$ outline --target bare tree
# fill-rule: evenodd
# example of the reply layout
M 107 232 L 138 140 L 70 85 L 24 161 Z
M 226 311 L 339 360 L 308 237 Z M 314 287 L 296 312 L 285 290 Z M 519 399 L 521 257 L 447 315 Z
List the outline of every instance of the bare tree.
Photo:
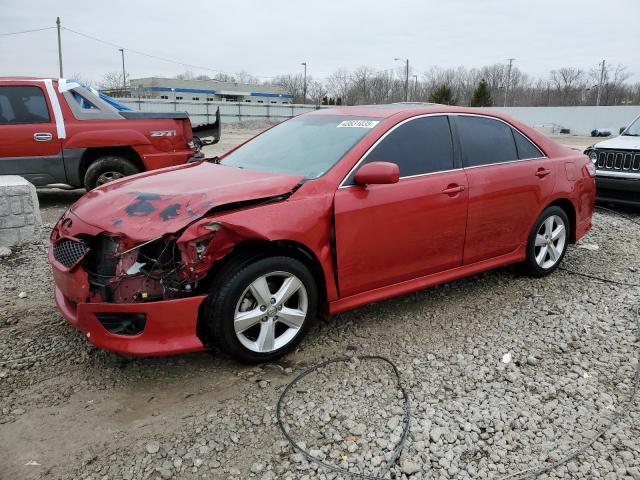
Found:
M 99 84 L 99 88 L 103 90 L 122 90 L 125 83 L 123 80 L 123 76 L 122 72 L 108 72 L 103 75 L 102 79 Z M 129 75 L 127 73 L 127 83 L 129 79 Z
M 303 74 L 300 73 L 296 74 L 291 74 L 281 75 L 274 78 L 271 83 L 283 87 L 286 93 L 292 96 L 294 103 L 300 103 L 303 101 L 304 89 L 304 78 Z M 308 85 L 313 80 L 309 75 L 307 78 Z

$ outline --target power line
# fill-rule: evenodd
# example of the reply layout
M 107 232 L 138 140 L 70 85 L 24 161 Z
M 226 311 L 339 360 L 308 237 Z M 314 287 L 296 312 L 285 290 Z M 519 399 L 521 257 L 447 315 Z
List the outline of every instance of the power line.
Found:
M 37 32 L 47 30 L 54 29 L 57 27 L 47 27 L 43 28 L 35 29 L 21 31 L 5 33 L 0 33 L 0 36 L 9 36 L 23 34 Z
M 236 74 L 199 65 L 191 64 L 151 54 L 125 47 L 97 37 L 83 33 L 67 27 L 62 27 L 63 29 L 83 37 L 120 49 L 124 49 L 131 53 L 133 53 L 150 58 L 187 67 L 192 68 L 230 75 L 234 75 Z M 266 76 L 252 75 L 259 78 L 270 79 L 277 78 L 273 76 Z
M 123 49 L 128 52 L 137 54 L 146 57 L 191 68 L 234 76 L 237 74 L 235 73 L 219 70 L 199 65 L 191 64 L 163 57 L 133 49 L 128 48 L 118 44 L 63 26 L 61 28 L 75 34 L 92 40 L 118 49 Z M 282 76 L 272 76 L 258 75 L 250 74 L 254 77 L 261 79 L 274 79 Z M 394 71 L 395 67 L 382 70 L 374 71 L 373 74 L 379 74 Z M 357 78 L 353 73 L 348 76 L 351 80 Z M 326 80 L 330 77 L 318 77 L 317 80 Z

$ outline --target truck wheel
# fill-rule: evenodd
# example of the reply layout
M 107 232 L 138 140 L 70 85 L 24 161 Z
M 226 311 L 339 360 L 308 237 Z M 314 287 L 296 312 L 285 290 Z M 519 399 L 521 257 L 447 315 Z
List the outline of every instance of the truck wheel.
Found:
M 140 172 L 137 166 L 131 161 L 125 158 L 118 156 L 105 156 L 97 159 L 89 166 L 84 178 L 84 184 L 87 191 L 91 190 L 96 187 L 126 176 L 132 175 Z
M 249 256 L 231 262 L 218 275 L 211 288 L 211 292 L 205 304 L 204 319 L 214 345 L 227 354 L 244 363 L 258 363 L 272 361 L 292 350 L 307 332 L 317 313 L 318 305 L 317 283 L 307 267 L 297 260 L 286 256 L 263 257 Z

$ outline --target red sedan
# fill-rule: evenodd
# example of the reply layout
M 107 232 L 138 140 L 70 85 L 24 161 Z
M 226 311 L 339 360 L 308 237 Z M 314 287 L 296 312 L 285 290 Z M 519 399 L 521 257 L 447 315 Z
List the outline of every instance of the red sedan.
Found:
M 270 361 L 293 349 L 318 315 L 335 313 L 505 265 L 521 263 L 531 275 L 544 276 L 556 270 L 568 246 L 590 231 L 595 194 L 593 163 L 582 153 L 564 147 L 501 113 L 454 107 L 406 104 L 321 110 L 294 118 L 260 134 L 218 159 L 143 173 L 104 185 L 86 194 L 64 214 L 52 232 L 50 254 L 55 280 L 55 299 L 60 312 L 98 347 L 130 355 L 158 355 L 202 350 L 214 346 L 240 360 L 250 362 Z

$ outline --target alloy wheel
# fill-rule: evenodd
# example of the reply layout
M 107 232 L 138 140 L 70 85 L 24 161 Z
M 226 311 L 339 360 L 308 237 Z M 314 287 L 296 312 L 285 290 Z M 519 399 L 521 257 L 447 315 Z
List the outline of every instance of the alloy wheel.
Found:
M 308 311 L 308 293 L 302 281 L 296 276 L 288 272 L 276 271 L 258 277 L 246 288 L 236 305 L 234 317 L 234 328 L 237 338 L 244 347 L 254 352 L 261 353 L 267 353 L 280 349 L 293 340 L 302 327 L 306 319 Z
M 535 249 L 534 251 L 536 263 L 543 269 L 549 269 L 555 266 L 561 258 L 566 246 L 566 239 L 567 231 L 565 223 L 561 217 L 557 215 L 551 215 L 541 224 L 536 235 L 535 242 Z
M 110 171 L 102 173 L 96 180 L 96 185 L 99 186 L 110 182 L 124 177 L 125 175 L 123 173 L 116 171 Z

